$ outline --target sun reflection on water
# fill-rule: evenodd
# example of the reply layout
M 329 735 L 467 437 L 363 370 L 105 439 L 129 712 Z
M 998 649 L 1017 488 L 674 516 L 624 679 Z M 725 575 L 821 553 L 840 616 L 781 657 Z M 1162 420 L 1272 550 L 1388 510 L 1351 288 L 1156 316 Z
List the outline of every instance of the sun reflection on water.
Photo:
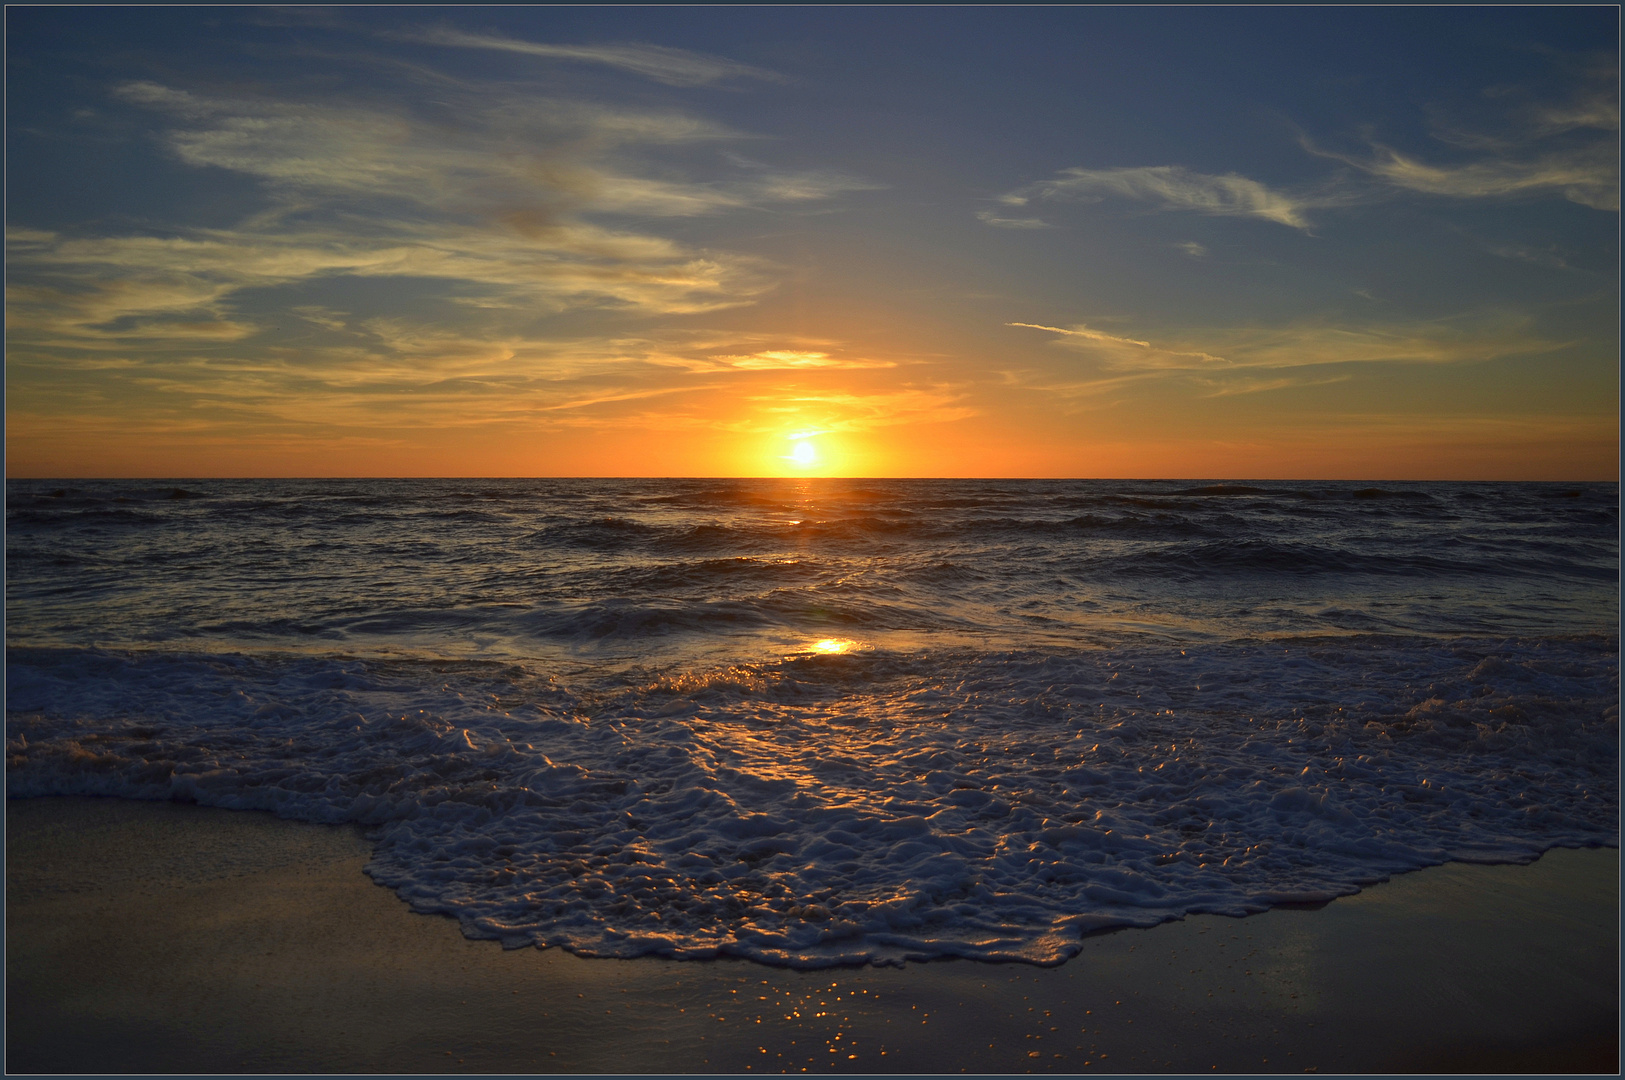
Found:
M 827 638 L 812 643 L 809 650 L 815 653 L 826 655 L 836 655 L 848 652 L 858 647 L 858 643 L 849 639 L 833 638 Z

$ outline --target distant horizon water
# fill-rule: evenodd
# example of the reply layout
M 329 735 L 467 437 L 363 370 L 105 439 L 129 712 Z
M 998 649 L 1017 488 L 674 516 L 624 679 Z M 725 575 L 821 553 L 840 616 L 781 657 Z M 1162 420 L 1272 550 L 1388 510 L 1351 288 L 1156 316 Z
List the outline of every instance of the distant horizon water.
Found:
M 290 819 L 367 825 L 376 846 L 368 872 L 420 911 L 454 915 L 469 936 L 604 956 L 740 957 L 798 967 L 949 957 L 1056 963 L 1077 952 L 1084 933 L 1207 912 L 1236 915 L 1347 894 L 1391 874 L 1452 860 L 1523 862 L 1554 846 L 1618 845 L 1619 489 L 1616 481 L 1137 480 L 786 478 L 219 478 L 7 480 L 7 795 L 94 794 L 272 811 Z
M 1246 483 L 1417 484 L 1463 483 L 1514 484 L 1618 484 L 1619 477 L 1574 478 L 1569 476 L 1503 479 L 1497 478 L 1357 476 L 1205 476 L 951 475 L 809 474 L 803 475 L 671 475 L 649 474 L 602 475 L 590 474 L 359 474 L 235 474 L 214 475 L 148 474 L 136 475 L 9 475 L 6 482 L 150 481 L 171 482 L 230 480 L 287 481 L 313 480 L 352 481 L 376 480 L 427 481 L 522 481 L 526 480 L 673 481 L 830 482 L 855 481 L 977 481 L 1117 483 L 1124 482 L 1226 484 Z

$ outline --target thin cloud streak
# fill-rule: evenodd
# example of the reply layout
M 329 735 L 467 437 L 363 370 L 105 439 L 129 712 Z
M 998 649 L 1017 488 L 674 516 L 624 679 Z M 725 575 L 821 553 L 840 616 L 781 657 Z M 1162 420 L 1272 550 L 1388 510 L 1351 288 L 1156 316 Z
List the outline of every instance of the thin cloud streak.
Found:
M 1193 373 L 1224 380 L 1212 396 L 1246 392 L 1245 387 L 1274 388 L 1258 378 L 1257 371 L 1367 364 L 1437 365 L 1471 363 L 1513 356 L 1529 356 L 1558 351 L 1574 343 L 1547 339 L 1532 332 L 1531 319 L 1514 313 L 1489 313 L 1407 324 L 1350 326 L 1325 323 L 1303 323 L 1274 327 L 1231 327 L 1182 331 L 1185 342 L 1168 346 L 1106 333 L 1081 325 L 1068 328 L 1027 323 L 1006 323 L 1010 326 L 1036 329 L 1058 334 L 1069 347 L 1088 353 L 1109 372 L 1138 371 L 1181 377 Z
M 1305 378 L 1286 376 L 1264 379 L 1243 379 L 1217 385 L 1209 392 L 1201 395 L 1207 399 L 1270 392 L 1277 390 L 1326 385 L 1351 381 L 1352 376 L 1345 374 L 1323 378 Z M 1199 386 L 1204 380 L 1193 378 Z
M 979 414 L 979 409 L 961 403 L 969 396 L 966 389 L 945 385 L 908 387 L 874 393 L 830 391 L 792 392 L 751 398 L 765 415 L 773 417 L 803 417 L 807 419 L 806 427 L 833 433 L 860 432 L 879 428 L 926 423 L 942 423 L 971 418 Z M 739 430 L 760 431 L 774 430 L 774 425 L 753 421 L 741 426 Z
M 1022 230 L 1043 229 L 1053 228 L 1053 226 L 1039 218 L 1014 218 L 1002 217 L 989 210 L 976 211 L 977 219 L 993 227 Z
M 1109 196 L 1159 204 L 1162 208 L 1220 216 L 1256 217 L 1304 231 L 1310 227 L 1302 212 L 1313 204 L 1303 198 L 1270 188 L 1260 182 L 1232 173 L 1221 175 L 1201 174 L 1176 165 L 1092 170 L 1078 167 L 1063 170 L 1053 179 L 1040 182 L 1001 197 L 1005 205 L 1024 206 L 1035 199 L 1096 201 Z
M 684 87 L 706 86 L 732 78 L 746 78 L 770 81 L 785 81 L 777 73 L 738 62 L 675 48 L 643 44 L 596 45 L 566 45 L 531 42 L 489 33 L 476 33 L 441 27 L 410 33 L 392 33 L 381 35 L 386 38 L 441 46 L 505 52 L 541 58 L 600 64 L 637 74 L 668 85 Z
M 1371 156 L 1362 158 L 1322 149 L 1304 139 L 1305 149 L 1319 156 L 1343 162 L 1399 188 L 1426 194 L 1462 199 L 1487 198 L 1556 193 L 1573 202 L 1598 210 L 1617 211 L 1620 207 L 1617 147 L 1597 146 L 1547 154 L 1534 159 L 1489 159 L 1456 166 L 1434 166 L 1379 143 L 1371 143 Z
M 781 350 L 765 350 L 746 355 L 717 355 L 710 358 L 733 370 L 749 371 L 778 370 L 840 369 L 847 370 L 889 368 L 896 366 L 894 362 L 838 358 L 823 351 Z
M 1037 329 L 1061 335 L 1075 346 L 1091 351 L 1111 367 L 1130 368 L 1187 368 L 1193 366 L 1227 365 L 1231 362 L 1225 358 L 1202 351 L 1188 351 L 1158 347 L 1147 341 L 1107 334 L 1080 324 L 1067 328 L 1027 323 L 1011 322 L 1007 326 Z
M 1476 160 L 1446 164 L 1429 163 L 1418 154 L 1403 152 L 1381 142 L 1368 131 L 1364 139 L 1368 153 L 1360 155 L 1326 149 L 1300 133 L 1299 143 L 1309 154 L 1346 164 L 1394 188 L 1456 199 L 1484 199 L 1557 194 L 1577 204 L 1604 211 L 1619 210 L 1619 120 L 1617 68 L 1596 69 L 1570 100 L 1558 103 L 1531 103 L 1511 110 L 1493 134 L 1436 119 L 1431 134 L 1442 144 L 1480 155 Z M 1485 92 L 1493 98 L 1512 91 L 1508 87 L 1500 93 Z
M 1508 357 L 1546 354 L 1571 346 L 1573 342 L 1545 338 L 1534 332 L 1531 318 L 1515 312 L 1477 312 L 1450 318 L 1404 323 L 1348 325 L 1323 322 L 1302 322 L 1279 327 L 1242 327 L 1200 331 L 1200 339 L 1226 351 L 1237 368 L 1286 368 L 1356 364 L 1444 365 L 1473 363 Z

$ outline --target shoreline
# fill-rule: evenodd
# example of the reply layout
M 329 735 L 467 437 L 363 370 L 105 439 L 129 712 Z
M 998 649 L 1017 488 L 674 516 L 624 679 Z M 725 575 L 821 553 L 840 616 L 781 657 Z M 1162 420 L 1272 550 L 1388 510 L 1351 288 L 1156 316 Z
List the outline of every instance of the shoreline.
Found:
M 8 1072 L 1305 1072 L 1616 1072 L 1618 1068 L 1618 848 L 1555 849 L 1529 865 L 1448 864 L 1403 875 L 1324 905 L 1281 908 L 1242 919 L 1208 915 L 1088 937 L 1079 956 L 1054 968 L 960 960 L 800 971 L 735 960 L 586 960 L 557 949 L 504 951 L 494 942 L 463 939 L 453 919 L 420 915 L 360 872 L 371 850 L 360 828 L 281 821 L 268 814 L 97 798 L 55 797 L 7 801 Z

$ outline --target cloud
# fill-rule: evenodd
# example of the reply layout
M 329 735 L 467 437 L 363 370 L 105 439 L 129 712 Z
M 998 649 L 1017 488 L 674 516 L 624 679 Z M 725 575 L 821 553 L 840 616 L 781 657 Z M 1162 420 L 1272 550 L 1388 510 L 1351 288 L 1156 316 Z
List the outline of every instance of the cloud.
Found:
M 1302 212 L 1314 204 L 1301 197 L 1272 189 L 1254 180 L 1232 173 L 1217 176 L 1194 172 L 1179 166 L 1152 166 L 1094 170 L 1076 167 L 1060 171 L 1057 177 L 1008 194 L 999 200 L 1009 205 L 1025 205 L 1034 199 L 1096 201 L 1109 196 L 1159 204 L 1164 209 L 1190 211 L 1209 215 L 1257 217 L 1301 230 L 1310 227 Z
M 1354 205 L 1401 190 L 1459 199 L 1506 198 L 1554 194 L 1596 210 L 1619 210 L 1617 68 L 1590 71 L 1583 86 L 1566 102 L 1531 104 L 1514 111 L 1494 134 L 1434 123 L 1433 136 L 1440 142 L 1480 156 L 1475 160 L 1444 164 L 1384 144 L 1367 135 L 1364 154 L 1326 150 L 1303 134 L 1298 141 L 1310 154 L 1339 162 L 1378 182 L 1375 188 L 1337 176 L 1316 189 L 1281 190 L 1237 173 L 1211 175 L 1172 165 L 1104 169 L 1068 168 L 1050 178 L 1007 193 L 997 200 L 1008 207 L 1026 207 L 1038 200 L 1096 202 L 1111 198 L 1133 200 L 1167 210 L 1233 217 L 1256 217 L 1300 230 L 1309 230 L 1308 211 Z M 977 217 L 989 224 L 1014 228 L 1045 227 L 1041 219 L 1004 217 L 983 210 Z
M 1502 157 L 1448 166 L 1432 165 L 1376 142 L 1370 143 L 1370 156 L 1358 157 L 1321 149 L 1304 140 L 1305 149 L 1320 156 L 1338 160 L 1397 187 L 1421 193 L 1463 199 L 1506 197 L 1557 193 L 1575 203 L 1601 210 L 1619 210 L 1618 148 L 1599 144 L 1521 159 Z
M 1084 349 L 1094 355 L 1110 368 L 1189 368 L 1193 366 L 1225 365 L 1231 363 L 1227 359 L 1202 351 L 1173 349 L 1155 346 L 1149 342 L 1105 333 L 1080 324 L 1068 328 L 1013 322 L 1004 325 L 1042 330 L 1063 336 L 1072 347 Z
M 782 81 L 782 76 L 770 71 L 725 59 L 668 47 L 642 44 L 598 45 L 562 45 L 530 42 L 494 34 L 479 34 L 443 27 L 411 33 L 386 34 L 386 37 L 448 47 L 479 49 L 513 53 L 541 58 L 600 64 L 637 74 L 668 85 L 685 87 L 702 86 L 737 78 Z
M 1236 368 L 1275 369 L 1331 365 L 1386 363 L 1432 365 L 1474 363 L 1503 357 L 1536 355 L 1561 349 L 1570 343 L 1545 338 L 1534 332 L 1532 318 L 1513 311 L 1473 312 L 1449 318 L 1384 324 L 1368 323 L 1355 326 L 1332 322 L 1304 321 L 1277 327 L 1218 328 L 1199 331 L 1200 340 L 1226 352 Z
M 847 192 L 867 190 L 883 190 L 886 186 L 841 173 L 827 170 L 792 172 L 776 170 L 773 166 L 744 156 L 733 151 L 724 151 L 722 157 L 732 165 L 747 172 L 749 177 L 734 184 L 738 190 L 753 193 L 760 200 L 791 202 L 828 199 Z
M 983 210 L 976 213 L 976 217 L 983 222 L 993 227 L 1028 230 L 1053 228 L 1050 224 L 1038 218 L 1013 218 L 1001 217 L 988 210 Z
M 717 355 L 710 358 L 734 370 L 787 370 L 888 368 L 896 366 L 894 362 L 839 358 L 820 351 L 776 349 L 760 351 L 745 355 Z
M 1544 138 L 1569 132 L 1588 130 L 1617 133 L 1620 127 L 1619 104 L 1619 71 L 1617 53 L 1597 54 L 1579 62 L 1554 54 L 1547 54 L 1565 77 L 1571 80 L 1572 90 L 1566 100 L 1526 100 L 1511 110 L 1510 117 L 1518 134 L 1527 138 Z M 1483 95 L 1491 99 L 1516 99 L 1526 97 L 1525 87 L 1518 84 L 1488 88 Z
M 30 366 L 30 401 L 68 400 L 76 413 L 91 419 L 110 408 L 169 418 L 209 430 L 317 429 L 350 430 L 470 428 L 519 422 L 574 427 L 615 426 L 622 405 L 713 391 L 716 385 L 681 376 L 677 380 L 599 337 L 574 340 L 522 334 L 481 336 L 441 324 L 398 317 L 336 318 L 318 308 L 315 337 L 299 341 L 222 348 L 209 341 L 189 350 L 176 341 L 157 353 L 76 360 L 22 349 L 12 363 Z M 97 392 L 87 393 L 74 372 L 96 370 Z M 327 333 L 325 323 L 338 323 L 344 333 Z
M 512 96 L 485 87 L 437 91 L 438 107 L 415 112 L 405 104 L 382 106 L 348 102 L 315 102 L 257 98 L 211 98 L 149 82 L 130 82 L 115 89 L 116 97 L 168 114 L 181 123 L 163 137 L 176 157 L 192 166 L 220 168 L 255 177 L 286 203 L 313 198 L 361 201 L 376 210 L 389 200 L 420 210 L 444 213 L 502 212 L 502 208 L 528 213 L 537 221 L 565 213 L 689 217 L 736 209 L 818 201 L 881 185 L 829 170 L 783 171 L 752 162 L 745 177 L 691 181 L 637 174 L 626 169 L 625 149 L 733 142 L 749 137 L 719 124 L 680 113 L 612 109 L 588 103 Z
M 1193 258 L 1200 258 L 1205 257 L 1208 253 L 1208 249 L 1201 244 L 1193 241 L 1188 241 L 1174 244 L 1173 246 L 1183 251 L 1189 256 Z
M 682 217 L 745 204 L 743 196 L 711 184 L 686 184 L 634 175 L 609 166 L 606 155 L 622 147 L 721 141 L 742 137 L 726 128 L 681 114 L 613 110 L 582 103 L 510 98 L 470 91 L 451 103 L 455 124 L 433 115 L 416 115 L 406 106 L 380 107 L 354 103 L 241 98 L 209 98 L 144 81 L 120 85 L 114 93 L 129 102 L 169 114 L 182 123 L 164 136 L 175 156 L 191 166 L 221 168 L 255 177 L 286 198 L 357 198 L 375 207 L 389 199 L 422 209 L 460 213 L 504 204 Z
M 1531 102 L 1517 107 L 1490 124 L 1492 132 L 1443 121 L 1436 108 L 1431 134 L 1439 143 L 1478 156 L 1472 160 L 1438 163 L 1385 144 L 1367 130 L 1364 153 L 1349 153 L 1326 149 L 1302 135 L 1299 142 L 1309 153 L 1346 164 L 1394 188 L 1453 199 L 1492 199 L 1552 195 L 1598 210 L 1619 210 L 1618 131 L 1618 69 L 1612 65 L 1590 71 L 1568 100 L 1560 102 Z M 1498 99 L 1516 93 L 1512 87 L 1485 94 Z
M 852 355 L 845 342 L 761 332 L 693 331 L 667 328 L 639 337 L 618 337 L 604 346 L 624 363 L 632 361 L 662 368 L 673 368 L 696 374 L 881 370 L 899 367 L 899 361 Z
M 1208 380 L 1193 376 L 1192 381 L 1199 385 L 1205 383 L 1211 388 L 1201 396 L 1211 398 L 1270 392 L 1283 389 L 1325 385 L 1350 381 L 1351 375 L 1343 374 L 1317 378 L 1309 378 L 1293 375 L 1264 378 L 1241 376 L 1224 381 Z
M 1618 132 L 1620 128 L 1620 114 L 1617 96 L 1595 92 L 1585 94 L 1568 103 L 1537 107 L 1532 110 L 1531 120 L 1538 134 L 1543 136 L 1583 129 Z M 1613 75 L 1617 81 L 1617 71 Z
M 1082 338 L 1092 341 L 1135 346 L 1143 348 L 1150 347 L 1148 342 L 1131 339 L 1105 334 L 1104 332 L 1092 330 L 1081 324 L 1068 328 L 1064 328 L 1017 322 L 1010 322 L 1006 326 L 1029 328 L 1043 330 L 1071 337 Z
M 1482 244 L 1483 250 L 1498 257 L 1523 261 L 1553 269 L 1567 270 L 1574 269 L 1555 244 L 1540 248 L 1517 244 Z
M 232 228 L 169 228 L 164 235 L 86 236 L 23 228 L 8 231 L 10 344 L 97 351 L 159 348 L 165 342 L 277 337 L 278 323 L 298 320 L 249 314 L 245 295 L 323 280 L 395 278 L 437 281 L 441 316 L 459 308 L 506 325 L 568 310 L 623 309 L 647 315 L 694 314 L 749 303 L 773 286 L 766 264 L 746 256 L 696 248 L 625 224 L 626 218 L 668 219 L 821 201 L 874 185 L 830 171 L 784 172 L 760 165 L 744 176 L 683 180 L 666 168 L 656 177 L 632 168 L 638 151 L 737 140 L 740 134 L 696 117 L 518 96 L 500 87 L 436 88 L 421 101 L 408 91 L 382 104 L 347 99 L 297 100 L 277 96 L 213 95 L 135 80 L 113 88 L 119 100 L 158 112 L 171 122 L 161 141 L 186 165 L 227 170 L 259 180 L 268 199 L 265 209 Z
M 756 193 L 760 199 L 768 201 L 796 202 L 828 199 L 847 192 L 867 190 L 883 190 L 885 186 L 836 172 L 813 172 L 791 173 L 786 172 L 767 175 L 742 186 L 744 190 Z
M 1160 335 L 1156 342 L 1109 334 L 1084 326 L 1062 327 L 1020 323 L 1006 325 L 1044 330 L 1060 336 L 1056 343 L 1085 355 L 1093 364 L 1065 366 L 1041 365 L 997 372 L 1008 388 L 1042 396 L 1064 413 L 1081 414 L 1116 408 L 1164 408 L 1180 394 L 1195 399 L 1221 399 L 1354 382 L 1362 365 L 1434 365 L 1469 364 L 1507 357 L 1537 357 L 1570 347 L 1574 343 L 1547 339 L 1533 331 L 1531 318 L 1508 312 L 1480 312 L 1444 319 L 1355 326 L 1327 321 L 1302 321 L 1284 325 L 1186 328 Z
M 963 403 L 969 394 L 963 389 L 946 385 L 907 387 L 877 393 L 797 391 L 753 398 L 760 412 L 771 418 L 767 424 L 754 420 L 740 426 L 740 430 L 761 431 L 772 430 L 786 417 L 800 418 L 802 428 L 826 432 L 855 432 L 890 426 L 950 422 L 979 415 L 979 410 Z
M 445 301 L 472 300 L 488 316 L 504 311 L 524 321 L 573 308 L 609 306 L 647 314 L 690 314 L 746 304 L 773 285 L 750 259 L 719 253 L 698 253 L 664 239 L 615 233 L 581 223 L 562 226 L 537 239 L 494 227 L 471 229 L 443 223 L 398 224 L 383 236 L 359 235 L 316 226 L 281 231 L 191 230 L 186 236 L 77 238 L 29 230 L 8 237 L 8 263 L 13 279 L 7 310 L 11 342 L 79 348 L 127 348 L 141 338 L 157 345 L 171 327 L 174 336 L 197 337 L 206 321 L 242 328 L 255 321 L 236 310 L 237 294 L 338 277 L 439 279 L 450 284 L 440 290 L 475 294 Z
M 1570 343 L 1547 339 L 1535 333 L 1529 316 L 1501 311 L 1406 323 L 1349 325 L 1325 321 L 1304 321 L 1278 326 L 1185 328 L 1156 343 L 1102 332 L 1080 324 L 1069 327 L 1010 322 L 1007 326 L 1037 329 L 1060 335 L 1067 347 L 1087 353 L 1105 372 L 1192 375 L 1223 381 L 1202 384 L 1224 388 L 1223 393 L 1244 392 L 1236 387 L 1273 388 L 1272 378 L 1258 375 L 1262 371 L 1377 363 L 1438 365 L 1480 362 L 1503 357 L 1537 355 L 1562 349 Z M 1079 385 L 1095 385 L 1097 379 Z

